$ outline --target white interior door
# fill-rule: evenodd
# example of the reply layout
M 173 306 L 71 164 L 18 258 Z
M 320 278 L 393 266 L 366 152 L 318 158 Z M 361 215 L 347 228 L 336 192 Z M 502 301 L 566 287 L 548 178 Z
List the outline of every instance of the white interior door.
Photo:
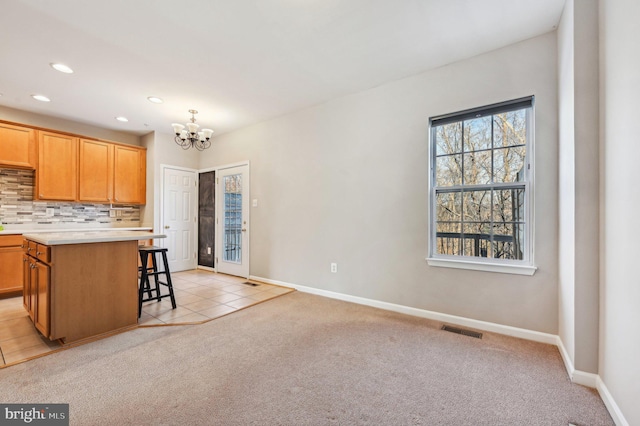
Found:
M 196 249 L 197 240 L 196 236 L 197 212 L 197 175 L 195 171 L 184 170 L 165 167 L 163 179 L 163 231 L 167 236 L 163 245 L 168 248 L 168 258 L 170 271 L 179 271 L 197 268 Z
M 217 179 L 216 200 L 217 210 L 216 229 L 216 263 L 218 272 L 249 278 L 249 168 L 248 164 L 219 170 Z

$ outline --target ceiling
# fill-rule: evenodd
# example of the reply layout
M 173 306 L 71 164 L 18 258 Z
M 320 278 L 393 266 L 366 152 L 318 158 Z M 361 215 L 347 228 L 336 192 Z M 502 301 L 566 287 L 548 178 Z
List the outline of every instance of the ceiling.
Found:
M 171 133 L 171 122 L 186 123 L 189 109 L 198 109 L 197 124 L 214 129 L 216 135 L 421 72 L 552 31 L 558 24 L 565 0 L 146 0 L 88 1 L 84 0 L 14 0 L 3 3 L 0 23 L 0 105 L 140 135 L 153 131 Z M 62 74 L 49 66 L 56 61 L 72 67 L 74 74 Z M 150 96 L 161 97 L 165 103 L 152 105 L 146 98 Z M 46 104 L 30 96 L 41 93 L 52 100 Z M 116 121 L 115 116 L 127 116 L 127 124 Z

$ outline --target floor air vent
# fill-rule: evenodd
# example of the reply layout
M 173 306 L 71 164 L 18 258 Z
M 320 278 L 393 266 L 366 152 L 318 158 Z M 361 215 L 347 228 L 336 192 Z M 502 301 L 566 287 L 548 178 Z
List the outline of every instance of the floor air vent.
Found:
M 252 283 L 247 281 L 247 282 L 242 283 L 242 284 L 255 287 L 260 285 L 256 283 Z
M 454 333 L 468 336 L 480 339 L 482 338 L 482 333 L 460 328 L 447 325 L 443 325 L 441 329 L 447 331 Z

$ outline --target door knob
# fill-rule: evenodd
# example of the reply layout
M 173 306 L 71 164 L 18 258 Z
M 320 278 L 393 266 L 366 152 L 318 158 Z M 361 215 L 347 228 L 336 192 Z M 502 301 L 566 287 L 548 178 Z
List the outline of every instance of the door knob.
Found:
M 244 229 L 241 229 L 242 232 L 246 232 L 246 229 L 242 228 Z
M 165 225 L 164 228 L 166 229 L 170 229 L 170 226 L 169 225 Z

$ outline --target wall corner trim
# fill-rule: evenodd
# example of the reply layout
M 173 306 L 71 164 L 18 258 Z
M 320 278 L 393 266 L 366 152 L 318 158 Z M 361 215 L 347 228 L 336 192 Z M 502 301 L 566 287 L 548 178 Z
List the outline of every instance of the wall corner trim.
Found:
M 573 362 L 568 353 L 560 336 L 556 336 L 556 345 L 558 348 L 569 377 L 572 382 L 577 384 L 596 389 L 599 377 L 597 374 L 590 373 L 575 369 Z

